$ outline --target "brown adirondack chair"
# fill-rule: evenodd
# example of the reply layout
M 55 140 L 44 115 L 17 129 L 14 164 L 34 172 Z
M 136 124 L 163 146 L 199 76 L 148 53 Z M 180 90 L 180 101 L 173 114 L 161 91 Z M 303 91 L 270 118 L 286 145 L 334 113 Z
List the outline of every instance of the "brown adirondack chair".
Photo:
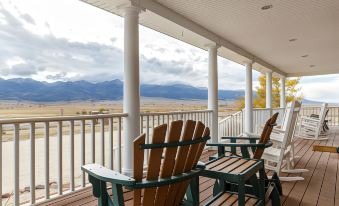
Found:
M 231 143 L 212 143 L 206 145 L 218 147 L 218 156 L 213 158 L 213 160 L 206 164 L 206 169 L 203 173 L 202 176 L 219 179 L 215 183 L 213 192 L 216 199 L 224 197 L 220 194 L 227 194 L 227 188 L 234 192 L 229 186 L 225 186 L 225 177 L 231 176 L 228 174 L 236 174 L 238 178 L 242 175 L 245 177 L 251 175 L 251 168 L 255 164 L 255 160 L 260 160 L 264 152 L 265 148 L 272 146 L 272 142 L 270 140 L 270 136 L 272 132 L 273 128 L 276 124 L 278 113 L 277 113 L 267 120 L 262 132 L 261 135 L 251 134 L 244 134 L 247 136 L 235 137 L 222 137 L 222 139 L 229 139 Z M 280 181 L 275 174 L 274 179 L 268 179 L 263 169 L 261 169 L 259 173 L 266 183 L 265 192 L 269 186 L 274 188 L 274 193 L 271 194 L 272 191 L 266 194 L 272 199 L 272 205 L 280 205 L 279 193 L 282 193 Z M 262 200 L 262 205 L 264 200 L 261 193 L 257 193 L 261 188 L 257 188 L 259 185 L 255 182 L 257 178 L 255 174 L 251 178 L 246 180 L 254 188 L 255 196 Z M 242 195 L 243 201 L 238 205 L 246 205 L 249 200 L 259 203 L 259 200 L 247 198 L 245 204 L 244 198 L 245 190 L 239 191 L 238 196 Z M 232 155 L 226 154 L 225 151 L 225 147 L 230 147 Z M 248 140 L 250 143 L 237 143 L 236 140 Z M 227 200 L 219 200 L 223 203 L 227 202 Z M 239 157 L 239 150 L 236 148 L 240 148 L 241 155 Z M 238 191 L 238 186 L 234 187 Z M 252 184 L 253 181 L 256 184 Z
M 179 120 L 171 123 L 169 130 L 166 124 L 154 128 L 151 144 L 145 144 L 145 134 L 140 135 L 134 142 L 134 169 L 133 178 L 131 178 L 108 169 L 96 164 L 86 165 L 81 168 L 89 175 L 89 180 L 93 186 L 93 195 L 98 198 L 99 206 L 106 205 L 124 205 L 122 186 L 133 189 L 133 205 L 143 205 L 147 206 L 156 205 L 179 205 L 183 203 L 188 203 L 188 205 L 195 205 L 199 204 L 199 198 L 196 198 L 199 194 L 199 186 L 198 181 L 199 175 L 205 166 L 199 166 L 198 162 L 210 133 L 209 128 L 202 123 L 188 120 L 183 128 L 183 121 Z M 147 171 L 145 176 L 143 169 L 144 165 L 144 153 L 149 149 L 149 157 Z M 111 182 L 113 196 L 112 198 L 107 194 L 106 182 Z M 190 192 L 187 196 L 194 196 L 195 198 L 188 198 L 184 199 L 188 187 Z
M 237 148 L 240 148 L 241 156 L 245 158 L 261 159 L 263 153 L 265 148 L 271 146 L 273 142 L 270 142 L 270 138 L 273 128 L 276 124 L 276 121 L 278 117 L 278 113 L 275 113 L 272 117 L 267 120 L 262 131 L 261 135 L 254 134 L 250 133 L 246 133 L 239 137 L 222 137 L 222 139 L 226 139 L 230 140 L 230 143 L 209 143 L 208 146 L 217 146 L 218 148 L 218 157 L 216 158 L 224 157 L 225 155 L 225 147 L 230 147 L 231 149 L 231 153 L 236 156 L 238 151 Z M 250 142 L 248 143 L 239 143 L 235 142 L 238 140 L 247 140 Z M 250 155 L 250 153 L 249 149 L 253 150 L 252 151 L 253 155 Z

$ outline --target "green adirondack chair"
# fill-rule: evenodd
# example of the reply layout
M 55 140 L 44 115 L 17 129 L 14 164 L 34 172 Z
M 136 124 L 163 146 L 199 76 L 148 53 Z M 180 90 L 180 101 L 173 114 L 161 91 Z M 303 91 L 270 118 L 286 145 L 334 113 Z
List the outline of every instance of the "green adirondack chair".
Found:
M 89 181 L 93 187 L 93 195 L 98 198 L 98 206 L 115 205 L 124 205 L 123 186 L 133 190 L 133 205 L 143 205 L 147 206 L 152 205 L 179 205 L 183 204 L 190 205 L 199 205 L 199 186 L 198 182 L 199 175 L 204 168 L 203 164 L 199 167 L 198 162 L 202 153 L 207 140 L 209 139 L 209 129 L 203 123 L 187 120 L 183 129 L 183 121 L 180 120 L 172 122 L 168 130 L 166 124 L 154 128 L 151 144 L 145 144 L 145 134 L 140 135 L 134 142 L 134 171 L 133 178 L 129 177 L 96 164 L 83 165 L 82 170 L 89 174 Z M 150 150 L 147 170 L 146 174 L 144 174 L 144 153 Z M 112 183 L 112 198 L 107 191 L 107 183 Z M 184 198 L 186 193 L 186 199 Z
M 272 117 L 267 120 L 262 131 L 261 135 L 250 133 L 245 133 L 238 137 L 221 137 L 221 139 L 225 139 L 230 140 L 230 143 L 210 143 L 206 145 L 211 146 L 217 146 L 218 150 L 218 154 L 216 158 L 225 157 L 225 148 L 231 148 L 229 152 L 235 155 L 239 156 L 237 149 L 240 147 L 241 157 L 246 158 L 260 159 L 263 153 L 265 148 L 273 146 L 270 140 L 270 136 L 272 132 L 274 126 L 276 126 L 276 121 L 279 113 L 275 113 Z M 237 143 L 237 140 L 241 140 L 243 141 L 247 139 L 248 143 Z M 253 156 L 250 155 L 252 152 Z
M 211 146 L 218 146 L 218 153 L 216 157 L 211 157 L 212 161 L 206 164 L 208 170 L 213 170 L 218 167 L 218 170 L 224 170 L 222 164 L 228 164 L 224 159 L 229 159 L 230 154 L 227 154 L 225 148 L 231 148 L 229 152 L 233 155 L 230 156 L 235 156 L 247 159 L 255 159 L 260 160 L 263 154 L 265 148 L 272 146 L 272 142 L 270 140 L 270 136 L 272 132 L 273 128 L 276 124 L 278 113 L 275 113 L 271 118 L 267 120 L 263 129 L 261 135 L 252 134 L 248 133 L 243 135 L 239 137 L 222 137 L 222 139 L 226 139 L 230 140 L 230 143 L 211 143 L 206 145 Z M 266 202 L 270 196 L 272 200 L 273 205 L 280 205 L 280 199 L 279 195 L 282 191 L 280 182 L 277 176 L 275 174 L 273 179 L 268 179 L 266 174 L 264 170 L 260 170 L 260 175 L 264 177 L 265 180 Z M 224 190 L 237 190 L 237 186 L 230 188 L 230 184 L 217 180 L 214 187 L 214 195 L 218 194 Z M 246 186 L 252 187 L 252 191 L 246 190 L 250 193 L 254 193 L 258 188 L 253 188 L 253 184 L 251 182 L 254 178 L 254 183 L 256 178 L 254 177 L 247 181 L 248 185 Z M 249 143 L 237 143 L 237 140 L 246 141 Z M 208 172 L 208 174 L 213 176 L 213 172 Z M 222 162 L 218 165 L 217 162 Z M 213 164 L 213 167 L 209 166 Z

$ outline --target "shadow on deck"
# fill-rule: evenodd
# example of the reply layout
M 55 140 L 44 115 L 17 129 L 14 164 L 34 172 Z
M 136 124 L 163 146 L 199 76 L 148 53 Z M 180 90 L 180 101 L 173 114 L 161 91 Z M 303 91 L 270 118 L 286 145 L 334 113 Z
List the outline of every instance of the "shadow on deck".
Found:
M 332 153 L 312 152 L 312 146 L 315 145 L 339 146 L 339 128 L 332 128 L 328 134 L 328 140 L 322 141 L 318 141 L 299 139 L 296 142 L 295 149 L 296 155 L 301 157 L 296 162 L 296 168 L 305 168 L 309 170 L 309 172 L 300 175 L 306 179 L 304 181 L 294 182 L 283 182 L 283 195 L 281 199 L 282 204 L 287 206 L 300 205 L 312 205 L 327 206 L 339 205 L 339 154 Z M 87 188 L 51 201 L 39 205 L 78 206 L 93 206 L 97 205 L 97 200 L 92 195 L 91 188 Z M 214 180 L 203 177 L 204 178 L 200 178 L 200 203 L 202 205 L 208 201 L 212 194 Z M 215 151 L 209 151 L 205 150 L 200 161 L 208 162 L 208 157 L 216 153 Z M 124 195 L 127 205 L 131 204 L 132 192 L 125 191 Z M 283 172 L 282 176 L 294 176 L 294 174 L 284 174 Z

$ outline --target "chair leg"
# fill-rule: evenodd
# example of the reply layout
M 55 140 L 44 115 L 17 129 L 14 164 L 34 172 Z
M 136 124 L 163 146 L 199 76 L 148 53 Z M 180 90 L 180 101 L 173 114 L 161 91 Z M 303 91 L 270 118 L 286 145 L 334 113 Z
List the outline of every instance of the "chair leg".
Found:
M 112 187 L 113 191 L 114 201 L 113 203 L 107 192 L 107 187 L 106 182 L 100 180 L 90 175 L 89 176 L 89 181 L 92 185 L 93 189 L 93 195 L 98 198 L 98 206 L 111 206 L 115 205 L 119 206 L 124 204 L 123 198 L 123 194 L 121 185 L 118 185 L 120 186 L 120 190 L 115 188 L 118 188 L 118 186 L 113 185 Z
M 238 205 L 241 206 L 245 206 L 245 185 L 244 183 L 240 183 L 238 186 Z
M 123 206 L 124 205 L 124 201 L 123 194 L 122 185 L 116 184 L 112 184 L 113 200 L 112 205 L 117 206 L 121 206 L 119 205 Z M 111 201 L 110 197 L 109 200 Z
M 214 186 L 213 187 L 213 196 L 215 196 L 222 192 L 224 192 L 225 188 L 225 182 L 221 180 L 216 179 L 215 182 Z
M 187 199 L 187 203 L 189 203 L 189 205 L 199 205 L 199 177 L 194 177 L 196 178 L 193 178 L 188 188 L 186 193 Z

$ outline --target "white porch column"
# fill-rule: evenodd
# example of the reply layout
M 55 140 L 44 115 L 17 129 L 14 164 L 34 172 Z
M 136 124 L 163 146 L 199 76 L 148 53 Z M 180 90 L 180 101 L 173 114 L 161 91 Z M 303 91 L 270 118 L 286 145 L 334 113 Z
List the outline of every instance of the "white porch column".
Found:
M 133 140 L 140 135 L 140 100 L 139 65 L 139 19 L 138 19 L 140 10 L 136 7 L 130 6 L 129 7 L 123 8 L 124 12 L 124 79 L 123 102 L 123 112 L 128 114 L 128 117 L 125 118 L 123 122 L 123 132 L 124 144 L 123 153 L 124 157 L 123 166 L 123 172 L 128 175 L 131 175 L 133 170 Z
M 247 62 L 245 63 L 246 69 L 246 79 L 245 98 L 245 132 L 253 132 L 253 99 L 252 80 L 252 66 L 253 62 L 251 61 L 252 62 Z
M 280 92 L 280 108 L 284 108 L 286 107 L 286 103 L 285 88 L 285 81 L 286 77 L 281 77 L 280 80 L 281 87 Z
M 208 52 L 209 58 L 208 67 L 209 65 L 208 74 L 208 109 L 214 111 L 212 112 L 211 123 L 211 140 L 214 144 L 218 142 L 218 77 L 217 52 L 218 46 L 214 44 L 215 45 L 208 45 Z
M 273 101 L 272 94 L 272 72 L 266 72 L 266 108 L 270 109 L 270 117 L 272 114 L 271 110 L 272 108 L 272 99 Z

